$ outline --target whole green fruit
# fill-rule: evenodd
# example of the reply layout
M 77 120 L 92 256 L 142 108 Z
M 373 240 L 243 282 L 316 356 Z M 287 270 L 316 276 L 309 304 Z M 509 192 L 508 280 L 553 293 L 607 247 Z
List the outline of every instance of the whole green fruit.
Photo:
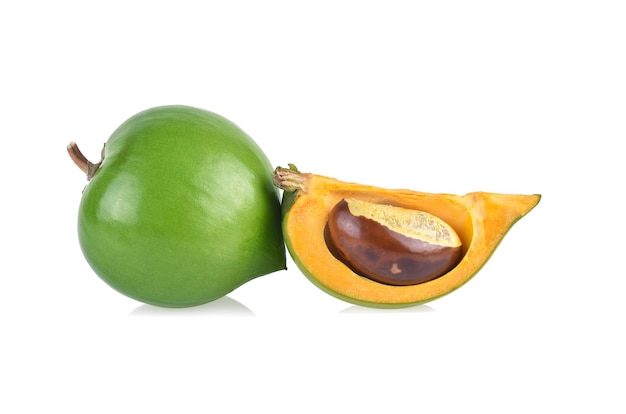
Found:
M 232 122 L 212 112 L 185 106 L 165 106 L 146 110 L 133 116 L 115 130 L 104 146 L 102 163 L 93 164 L 86 160 L 73 142 L 68 148 L 73 159 L 88 175 L 90 181 L 84 191 L 79 208 L 78 231 L 80 246 L 86 259 L 95 272 L 114 289 L 134 299 L 157 306 L 182 307 L 199 305 L 221 297 L 253 278 L 285 268 L 285 251 L 281 230 L 281 214 L 278 193 L 272 182 L 272 166 L 258 145 Z

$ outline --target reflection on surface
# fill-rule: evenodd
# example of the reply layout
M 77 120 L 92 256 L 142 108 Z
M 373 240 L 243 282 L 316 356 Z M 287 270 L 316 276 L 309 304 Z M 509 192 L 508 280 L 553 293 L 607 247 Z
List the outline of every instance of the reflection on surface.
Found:
M 353 305 L 339 312 L 339 314 L 352 314 L 391 313 L 418 313 L 437 312 L 434 308 L 426 305 L 422 305 L 410 307 L 393 309 L 375 308 L 368 307 L 356 305 Z
M 248 308 L 232 298 L 226 296 L 206 304 L 193 307 L 183 308 L 169 308 L 154 306 L 146 304 L 140 305 L 129 314 L 129 316 L 188 316 L 192 315 L 196 316 L 207 315 L 246 316 L 254 316 L 254 313 Z

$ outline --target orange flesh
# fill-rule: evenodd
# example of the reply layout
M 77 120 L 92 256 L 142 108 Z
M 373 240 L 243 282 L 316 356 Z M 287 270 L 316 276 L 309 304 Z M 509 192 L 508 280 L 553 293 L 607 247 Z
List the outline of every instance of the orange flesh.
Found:
M 331 178 L 310 174 L 300 174 L 302 186 L 298 196 L 285 217 L 284 228 L 288 247 L 304 273 L 323 289 L 344 299 L 358 303 L 398 306 L 422 303 L 444 295 L 461 286 L 473 276 L 488 259 L 510 227 L 533 208 L 539 201 L 540 195 L 519 195 L 476 192 L 463 196 L 425 193 L 408 190 L 394 190 L 344 182 Z M 374 203 L 391 205 L 425 211 L 442 219 L 454 228 L 463 244 L 463 258 L 457 266 L 446 274 L 429 282 L 410 286 L 391 286 L 379 283 L 357 275 L 329 252 L 324 239 L 324 228 L 330 211 L 342 198 L 353 198 Z

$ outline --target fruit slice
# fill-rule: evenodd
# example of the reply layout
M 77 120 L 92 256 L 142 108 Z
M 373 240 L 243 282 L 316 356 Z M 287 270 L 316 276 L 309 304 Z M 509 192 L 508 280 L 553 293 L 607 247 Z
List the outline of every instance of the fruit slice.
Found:
M 253 278 L 285 268 L 285 249 L 280 228 L 281 218 L 278 191 L 272 184 L 272 166 L 258 145 L 236 125 L 215 113 L 184 106 L 168 106 L 149 109 L 130 118 L 114 131 L 106 144 L 101 162 L 95 164 L 88 161 L 73 143 L 68 148 L 70 154 L 90 180 L 83 193 L 78 216 L 78 235 L 83 254 L 95 272 L 114 289 L 139 301 L 161 306 L 180 307 L 199 305 L 221 297 Z
M 374 307 L 406 307 L 428 302 L 454 291 L 474 276 L 487 261 L 512 225 L 536 206 L 540 199 L 540 195 L 523 195 L 476 192 L 462 196 L 447 194 L 434 194 L 415 191 L 386 189 L 360 184 L 343 182 L 333 178 L 307 173 L 301 173 L 292 165 L 289 169 L 278 167 L 274 173 L 274 184 L 283 190 L 283 233 L 289 252 L 300 269 L 313 283 L 326 292 L 347 302 Z M 429 280 L 406 285 L 394 285 L 377 281 L 365 276 L 333 253 L 335 246 L 329 242 L 327 228 L 331 211 L 347 198 L 382 206 L 392 206 L 426 213 L 441 219 L 453 229 L 461 243 L 461 259 L 452 269 Z

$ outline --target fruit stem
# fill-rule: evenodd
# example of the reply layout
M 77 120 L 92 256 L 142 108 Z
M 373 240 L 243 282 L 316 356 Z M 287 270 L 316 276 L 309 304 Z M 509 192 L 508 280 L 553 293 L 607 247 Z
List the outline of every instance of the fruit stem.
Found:
M 279 167 L 276 168 L 273 175 L 273 179 L 274 185 L 288 192 L 301 191 L 305 191 L 306 174 L 300 173 L 293 164 L 289 164 L 289 168 Z
M 67 147 L 68 154 L 72 160 L 86 175 L 88 181 L 92 179 L 94 175 L 101 165 L 104 159 L 104 146 L 101 155 L 101 160 L 97 163 L 93 163 L 88 160 L 83 154 L 80 150 L 75 142 L 70 142 Z

